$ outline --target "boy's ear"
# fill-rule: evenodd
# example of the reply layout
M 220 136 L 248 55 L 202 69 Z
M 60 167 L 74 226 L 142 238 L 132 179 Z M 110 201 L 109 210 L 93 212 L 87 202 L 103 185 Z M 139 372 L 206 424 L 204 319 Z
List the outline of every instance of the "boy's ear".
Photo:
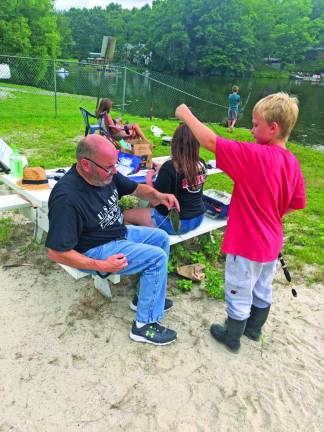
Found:
M 274 134 L 280 131 L 280 127 L 279 123 L 275 122 L 272 122 L 270 126 L 271 130 Z

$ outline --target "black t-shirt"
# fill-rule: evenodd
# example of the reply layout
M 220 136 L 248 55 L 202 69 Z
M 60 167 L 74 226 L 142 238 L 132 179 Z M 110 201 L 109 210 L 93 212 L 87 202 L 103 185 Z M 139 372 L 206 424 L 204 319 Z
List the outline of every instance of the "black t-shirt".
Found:
M 174 194 L 178 199 L 180 206 L 180 219 L 189 219 L 201 215 L 206 210 L 202 200 L 203 186 L 206 179 L 206 172 L 202 164 L 201 169 L 201 173 L 197 176 L 196 187 L 190 187 L 187 181 L 182 174 L 176 172 L 176 171 L 171 160 L 167 160 L 161 167 L 157 178 L 153 186 L 160 192 Z M 168 215 L 168 209 L 162 205 L 157 205 L 156 210 L 163 215 Z
M 49 200 L 49 230 L 46 242 L 47 247 L 57 251 L 67 251 L 73 249 L 81 253 L 95 247 L 113 240 L 125 238 L 126 228 L 123 222 L 123 218 L 118 201 L 122 196 L 130 194 L 135 191 L 137 184 L 119 173 L 115 174 L 110 184 L 102 187 L 93 186 L 87 183 L 78 173 L 74 164 L 64 177 L 60 179 L 51 192 Z

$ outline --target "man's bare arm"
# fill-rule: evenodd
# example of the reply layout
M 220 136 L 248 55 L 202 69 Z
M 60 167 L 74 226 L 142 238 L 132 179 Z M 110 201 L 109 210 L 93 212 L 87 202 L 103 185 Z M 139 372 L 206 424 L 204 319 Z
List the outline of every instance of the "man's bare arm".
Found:
M 187 125 L 191 130 L 194 135 L 200 144 L 208 150 L 212 152 L 216 155 L 216 141 L 217 135 L 194 116 L 189 109 L 185 104 L 181 104 L 181 105 L 177 107 L 175 114 L 177 118 L 187 124 Z
M 80 253 L 75 250 L 63 251 L 57 251 L 52 249 L 48 249 L 48 258 L 53 261 L 76 268 L 86 270 L 90 270 L 102 272 L 110 272 L 112 273 L 117 272 L 123 269 L 128 266 L 127 258 L 121 253 L 113 255 L 103 260 L 99 260 L 88 257 Z

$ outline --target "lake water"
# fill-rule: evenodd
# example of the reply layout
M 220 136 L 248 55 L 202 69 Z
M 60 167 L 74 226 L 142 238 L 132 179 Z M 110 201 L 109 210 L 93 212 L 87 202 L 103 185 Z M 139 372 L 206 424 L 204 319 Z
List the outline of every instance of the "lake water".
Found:
M 239 79 L 215 77 L 211 78 L 191 77 L 183 79 L 152 73 L 147 76 L 128 71 L 126 85 L 126 113 L 137 115 L 170 118 L 174 117 L 175 107 L 182 102 L 186 103 L 201 120 L 220 123 L 226 122 L 227 114 L 227 100 L 232 85 L 236 84 L 240 87 L 241 103 L 242 108 L 239 116 L 238 127 L 251 128 L 251 112 L 256 101 L 268 94 L 280 91 L 285 91 L 298 97 L 300 104 L 300 115 L 296 126 L 290 138 L 306 146 L 313 146 L 324 151 L 324 78 L 320 83 L 316 83 L 282 79 L 241 78 Z M 58 76 L 57 91 L 112 98 L 117 109 L 121 106 L 124 81 L 122 71 L 103 74 L 95 69 L 71 69 L 68 76 L 62 77 Z M 167 86 L 160 83 L 165 82 Z
M 242 106 L 244 110 L 239 119 L 238 126 L 251 128 L 251 112 L 256 102 L 261 98 L 269 94 L 280 91 L 284 91 L 297 96 L 299 100 L 300 113 L 297 123 L 290 138 L 306 146 L 314 146 L 324 151 L 324 79 L 319 83 L 282 79 L 239 79 L 234 81 L 217 78 L 203 81 L 196 80 L 196 83 L 208 89 L 211 95 L 219 92 L 228 93 L 233 83 L 239 85 L 242 102 Z M 247 102 L 247 100 L 250 92 L 250 96 Z M 246 101 L 246 106 L 244 107 Z

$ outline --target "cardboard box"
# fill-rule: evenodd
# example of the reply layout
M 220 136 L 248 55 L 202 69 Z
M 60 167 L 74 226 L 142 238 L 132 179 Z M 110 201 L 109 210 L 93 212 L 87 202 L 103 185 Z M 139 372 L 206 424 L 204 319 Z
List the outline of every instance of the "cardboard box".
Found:
M 151 144 L 147 143 L 132 143 L 132 154 L 141 158 L 141 162 L 140 167 L 142 169 L 148 169 L 152 168 L 152 155 Z

